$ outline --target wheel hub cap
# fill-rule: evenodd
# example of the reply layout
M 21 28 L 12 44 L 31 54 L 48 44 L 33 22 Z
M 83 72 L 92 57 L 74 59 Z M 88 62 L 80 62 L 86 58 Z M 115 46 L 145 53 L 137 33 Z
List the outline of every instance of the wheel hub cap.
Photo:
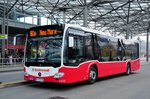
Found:
M 90 77 L 92 80 L 96 79 L 96 73 L 93 71 L 90 72 Z

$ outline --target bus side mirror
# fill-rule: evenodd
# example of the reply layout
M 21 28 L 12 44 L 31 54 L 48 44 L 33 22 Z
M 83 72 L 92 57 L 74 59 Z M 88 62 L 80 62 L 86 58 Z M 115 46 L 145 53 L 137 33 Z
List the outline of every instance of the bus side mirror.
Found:
M 68 44 L 69 42 L 69 47 L 74 47 L 74 37 L 69 37 L 69 41 Z

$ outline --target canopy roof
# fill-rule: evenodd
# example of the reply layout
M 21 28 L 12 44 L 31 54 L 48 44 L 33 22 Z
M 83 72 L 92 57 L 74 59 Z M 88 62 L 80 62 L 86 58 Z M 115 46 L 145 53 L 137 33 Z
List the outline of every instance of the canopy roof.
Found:
M 87 8 L 87 13 L 88 11 L 87 17 L 86 15 L 88 21 L 87 23 L 88 27 L 92 28 L 101 29 L 99 30 L 110 32 L 111 34 L 120 35 L 126 35 L 126 33 L 129 33 L 129 36 L 141 35 L 147 33 L 148 25 L 149 27 L 150 15 L 150 1 L 148 0 L 0 0 L 0 13 L 3 13 L 3 5 L 5 1 L 7 7 L 6 12 L 6 14 L 9 13 L 15 9 L 19 15 L 16 17 L 22 17 L 23 15 L 28 16 L 39 15 L 43 16 L 47 18 L 53 19 L 57 22 L 58 20 L 63 22 L 64 18 L 66 23 L 72 23 L 76 24 L 83 25 L 85 16 L 84 18 L 84 10 L 86 6 Z

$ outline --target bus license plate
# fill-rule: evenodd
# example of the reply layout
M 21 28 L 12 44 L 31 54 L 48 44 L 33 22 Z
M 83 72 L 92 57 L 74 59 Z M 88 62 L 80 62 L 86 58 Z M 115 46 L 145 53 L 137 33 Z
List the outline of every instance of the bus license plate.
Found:
M 44 79 L 42 78 L 36 78 L 36 81 L 39 82 L 44 82 Z

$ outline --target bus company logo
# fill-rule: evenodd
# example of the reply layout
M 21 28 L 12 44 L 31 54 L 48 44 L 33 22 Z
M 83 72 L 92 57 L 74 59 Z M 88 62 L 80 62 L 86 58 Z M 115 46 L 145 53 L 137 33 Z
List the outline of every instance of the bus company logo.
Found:
M 40 71 L 38 74 L 39 77 L 42 75 Z
M 49 72 L 51 70 L 49 69 L 42 69 L 32 68 L 32 71 L 35 72 Z

